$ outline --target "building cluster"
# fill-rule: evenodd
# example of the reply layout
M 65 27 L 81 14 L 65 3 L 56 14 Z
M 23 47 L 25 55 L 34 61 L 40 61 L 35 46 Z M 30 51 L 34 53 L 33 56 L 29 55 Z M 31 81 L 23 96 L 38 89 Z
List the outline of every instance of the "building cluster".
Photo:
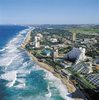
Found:
M 37 33 L 34 37 L 32 42 L 30 42 L 30 46 L 33 48 L 40 48 L 41 46 L 41 44 L 40 43 L 43 38 L 43 35 L 41 33 Z
M 58 57 L 58 50 L 57 46 L 51 46 L 45 45 L 43 49 L 42 54 L 46 56 L 47 57 L 53 57 L 53 61 L 54 59 L 54 58 Z M 40 43 L 43 39 L 43 35 L 41 33 L 37 33 L 34 38 L 34 42 L 31 43 L 32 47 L 32 48 L 36 48 L 40 49 L 41 48 L 41 44 Z M 55 43 L 59 41 L 55 38 L 50 38 L 50 41 L 53 43 Z
M 78 62 L 80 63 L 76 64 L 73 66 L 72 67 L 73 70 L 82 74 L 88 74 L 93 72 L 92 68 L 92 64 L 89 62 Z
M 50 38 L 50 42 L 55 43 L 59 42 L 58 41 L 58 39 L 56 38 Z
M 89 44 L 93 44 L 97 43 L 97 40 L 94 38 L 84 38 L 81 42 L 81 44 L 85 44 L 85 45 L 89 43 Z
M 86 79 L 95 85 L 99 88 L 99 73 L 95 74 L 89 74 L 86 78 Z
M 60 65 L 61 65 L 63 69 L 62 70 L 62 74 L 63 74 L 67 75 L 68 73 L 65 69 L 69 67 L 75 72 L 76 72 L 82 75 L 83 76 L 87 75 L 86 76 L 86 79 L 93 84 L 98 87 L 99 87 L 99 74 L 96 73 L 95 74 L 93 69 L 96 68 L 97 68 L 98 71 L 99 69 L 99 60 L 96 60 L 97 63 L 96 64 L 95 62 L 93 66 L 93 60 L 91 57 L 86 56 L 86 48 L 88 44 L 92 44 L 97 43 L 97 39 L 96 41 L 95 38 L 91 38 L 77 39 L 76 37 L 76 33 L 73 33 L 72 35 L 72 39 L 68 40 L 67 39 L 67 44 L 65 43 L 58 43 L 59 38 L 58 36 L 56 37 L 52 37 L 48 34 L 50 33 L 43 33 L 48 35 L 46 36 L 45 36 L 50 42 L 51 43 L 53 44 L 49 45 L 43 45 L 43 48 L 42 53 L 45 57 L 45 58 L 47 57 L 52 58 L 54 62 L 58 60 L 56 59 L 59 59 L 59 48 L 62 48 L 70 46 L 74 47 L 69 51 L 70 52 L 65 53 L 63 57 L 62 56 L 62 61 L 60 61 Z M 41 44 L 40 44 L 41 42 L 44 38 L 42 34 L 41 33 L 37 33 L 34 38 L 34 43 L 33 41 L 34 48 L 39 48 L 39 49 L 41 48 Z M 64 41 L 66 41 L 65 39 Z M 73 46 L 72 44 L 73 42 Z M 84 48 L 83 46 L 84 44 Z
M 86 48 L 86 50 L 96 50 L 96 48 L 98 48 L 96 44 L 98 43 L 98 40 L 95 38 L 84 38 L 80 39 L 76 39 L 75 44 L 78 48 L 80 46 Z M 96 45 L 96 46 L 95 47 L 95 45 Z

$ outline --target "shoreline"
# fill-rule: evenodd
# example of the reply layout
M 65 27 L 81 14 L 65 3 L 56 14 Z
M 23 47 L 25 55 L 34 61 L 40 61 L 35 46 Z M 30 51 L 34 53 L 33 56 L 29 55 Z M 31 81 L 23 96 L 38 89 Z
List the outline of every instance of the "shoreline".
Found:
M 27 51 L 28 55 L 32 58 L 32 60 L 36 63 L 42 68 L 43 68 L 48 71 L 52 73 L 55 77 L 59 78 L 66 87 L 69 93 L 71 93 L 75 92 L 76 89 L 75 88 L 72 84 L 70 84 L 68 80 L 63 76 L 62 77 L 59 73 L 55 72 L 53 67 L 45 63 L 41 62 L 38 61 L 36 57 L 31 54 L 32 53 Z
M 73 92 L 74 94 L 77 88 L 72 84 L 73 83 L 64 76 L 62 75 L 59 74 L 61 73 L 55 72 L 53 67 L 43 62 L 38 61 L 38 59 L 30 52 L 25 49 L 26 43 L 27 45 L 30 39 L 31 30 L 30 29 L 27 33 L 27 34 L 22 44 L 21 43 L 21 48 L 25 50 L 26 50 L 27 54 L 31 57 L 34 62 L 36 63 L 42 68 L 50 72 L 56 77 L 60 79 L 62 83 L 66 86 L 68 93 L 71 93 L 71 98 L 75 100 L 85 100 L 85 98 L 80 90 L 77 92 L 76 92 L 77 93 L 72 96 L 72 94 Z M 76 98 L 80 96 L 81 96 L 80 98 Z

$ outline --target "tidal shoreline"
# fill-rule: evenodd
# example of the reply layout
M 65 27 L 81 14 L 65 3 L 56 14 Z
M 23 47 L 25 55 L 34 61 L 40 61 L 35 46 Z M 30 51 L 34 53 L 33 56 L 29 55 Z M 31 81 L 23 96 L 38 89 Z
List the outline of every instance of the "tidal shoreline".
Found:
M 66 87 L 68 91 L 68 93 L 75 93 L 72 97 L 74 100 L 85 100 L 85 98 L 80 90 L 77 92 L 76 93 L 74 92 L 78 89 L 72 84 L 72 82 L 65 77 L 59 73 L 55 71 L 53 67 L 43 62 L 38 61 L 38 59 L 33 55 L 31 51 L 26 50 L 27 49 L 25 47 L 28 43 L 31 37 L 30 34 L 31 36 L 31 29 L 27 34 L 21 46 L 22 49 L 24 49 L 28 52 L 26 53 L 31 57 L 33 61 L 37 63 L 41 68 L 43 68 L 48 71 L 52 73 L 55 77 L 59 78 Z M 77 97 L 81 96 L 80 97 L 80 98 Z

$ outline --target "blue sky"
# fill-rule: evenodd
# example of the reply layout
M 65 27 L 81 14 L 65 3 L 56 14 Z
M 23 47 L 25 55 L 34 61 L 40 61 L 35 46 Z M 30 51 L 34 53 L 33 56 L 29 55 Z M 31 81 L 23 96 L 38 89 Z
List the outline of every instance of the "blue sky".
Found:
M 0 0 L 0 24 L 99 24 L 99 0 Z

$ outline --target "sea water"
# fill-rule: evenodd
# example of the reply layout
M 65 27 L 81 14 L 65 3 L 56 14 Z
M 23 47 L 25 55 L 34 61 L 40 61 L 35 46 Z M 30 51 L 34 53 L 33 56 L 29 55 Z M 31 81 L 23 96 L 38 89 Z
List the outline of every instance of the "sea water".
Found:
M 11 26 L 1 25 L 0 28 L 0 100 L 72 100 L 71 96 L 72 95 L 67 92 L 67 88 L 64 86 L 60 80 L 61 79 L 56 78 L 51 72 L 47 71 L 39 66 L 34 62 L 31 59 L 27 54 L 25 50 L 20 49 L 20 46 L 24 39 L 30 27 L 20 26 Z

